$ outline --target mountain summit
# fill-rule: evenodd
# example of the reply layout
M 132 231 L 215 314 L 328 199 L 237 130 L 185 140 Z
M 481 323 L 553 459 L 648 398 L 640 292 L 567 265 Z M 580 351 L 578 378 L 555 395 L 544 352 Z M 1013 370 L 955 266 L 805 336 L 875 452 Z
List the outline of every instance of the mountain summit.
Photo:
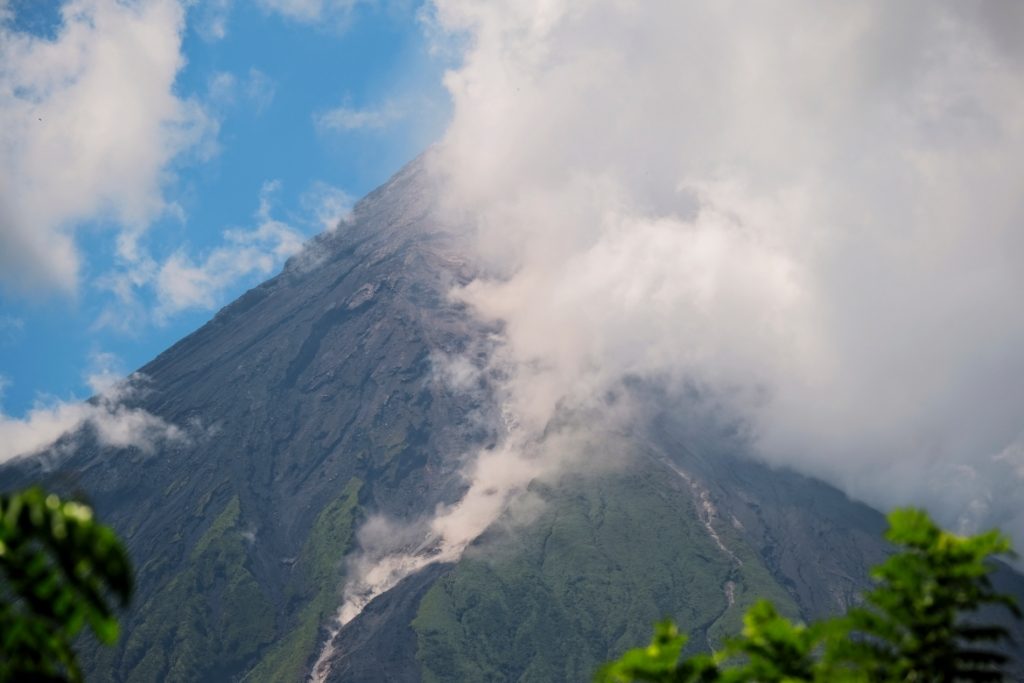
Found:
M 703 417 L 699 401 L 667 400 L 656 387 L 624 383 L 641 417 L 582 446 L 581 465 L 530 480 L 487 529 L 454 552 L 432 542 L 425 520 L 459 502 L 468 487 L 464 474 L 468 456 L 498 447 L 504 434 L 499 399 L 501 376 L 488 362 L 501 336 L 500 324 L 480 320 L 450 292 L 478 274 L 460 238 L 435 218 L 436 187 L 419 159 L 358 203 L 350 220 L 317 238 L 276 277 L 248 292 L 138 372 L 145 381 L 127 402 L 179 428 L 183 437 L 163 441 L 153 451 L 105 446 L 87 431 L 47 455 L 13 464 L 3 474 L 7 487 L 41 479 L 51 488 L 87 493 L 100 515 L 125 538 L 137 566 L 138 590 L 117 648 L 88 647 L 82 663 L 92 679 L 116 681 L 584 681 L 605 660 L 646 640 L 652 621 L 669 615 L 692 632 L 691 648 L 710 648 L 739 627 L 741 613 L 758 598 L 771 598 L 787 616 L 812 618 L 848 608 L 866 586 L 867 568 L 884 556 L 882 515 L 823 483 L 752 460 L 736 427 Z

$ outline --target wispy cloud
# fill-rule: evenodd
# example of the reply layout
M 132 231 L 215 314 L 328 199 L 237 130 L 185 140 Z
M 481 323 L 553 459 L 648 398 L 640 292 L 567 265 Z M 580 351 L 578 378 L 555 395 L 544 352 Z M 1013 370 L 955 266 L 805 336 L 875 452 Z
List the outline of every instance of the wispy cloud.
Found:
M 277 84 L 270 76 L 256 68 L 250 68 L 244 84 L 244 90 L 247 101 L 254 107 L 257 112 L 261 112 L 271 104 L 275 96 Z
M 50 447 L 64 434 L 72 434 L 88 428 L 102 446 L 114 448 L 137 448 L 146 453 L 152 452 L 159 444 L 169 441 L 181 442 L 188 438 L 184 430 L 138 407 L 130 407 L 130 403 L 146 391 L 146 379 L 138 375 L 122 380 L 106 382 L 110 377 L 98 375 L 93 378 L 106 388 L 89 402 L 50 400 L 41 400 L 21 418 L 10 417 L 0 412 L 0 463 L 36 454 Z M 100 362 L 108 362 L 110 358 L 103 358 Z
M 363 0 L 258 0 L 259 4 L 267 10 L 278 13 L 290 20 L 305 23 L 320 23 L 335 28 L 343 28 L 347 26 L 354 10 Z
M 267 181 L 261 189 L 258 208 L 254 215 L 256 225 L 251 228 L 233 228 L 223 232 L 221 245 L 194 256 L 183 246 L 159 261 L 149 254 L 125 263 L 123 268 L 103 276 L 97 284 L 112 293 L 116 300 L 106 307 L 94 325 L 99 328 L 109 328 L 129 332 L 141 326 L 152 324 L 162 325 L 174 316 L 188 310 L 211 310 L 224 303 L 226 293 L 241 283 L 254 278 L 266 278 L 281 266 L 287 258 L 301 252 L 306 236 L 303 231 L 273 216 L 274 199 L 281 186 L 278 181 Z M 151 297 L 154 303 L 145 305 Z
M 267 218 L 254 230 L 229 230 L 224 233 L 225 240 L 223 246 L 214 249 L 199 261 L 195 261 L 182 251 L 178 251 L 162 264 L 156 276 L 155 286 L 158 304 L 154 314 L 158 324 L 170 316 L 189 309 L 213 309 L 222 301 L 224 292 L 230 287 L 251 276 L 267 277 L 287 258 L 302 250 L 303 236 L 285 223 Z
M 341 224 L 349 222 L 356 199 L 343 190 L 318 180 L 302 196 L 300 202 L 303 208 L 313 219 L 316 225 L 326 231 L 334 230 Z
M 231 72 L 225 71 L 215 71 L 207 78 L 207 99 L 211 104 L 223 107 L 234 103 L 237 95 L 237 78 Z
M 276 93 L 276 82 L 261 70 L 254 68 L 250 68 L 247 74 L 241 78 L 230 72 L 224 71 L 218 71 L 211 74 L 207 84 L 207 101 L 216 108 L 226 109 L 242 102 L 259 114 L 271 104 Z
M 87 386 L 92 390 L 95 395 L 100 395 L 113 391 L 118 384 L 124 381 L 125 377 L 121 360 L 116 354 L 100 351 L 95 351 L 90 354 L 90 364 L 83 377 Z
M 233 0 L 205 0 L 196 4 L 191 11 L 194 13 L 196 29 L 203 38 L 208 41 L 214 41 L 221 40 L 227 36 L 228 30 L 227 26 Z
M 313 118 L 315 126 L 322 132 L 333 131 L 377 130 L 382 129 L 401 119 L 405 116 L 405 112 L 395 104 L 389 103 L 377 108 L 369 108 L 361 109 L 344 106 L 314 114 Z
M 9 315 L 0 315 L 0 348 L 16 343 L 23 336 L 25 325 L 24 320 L 18 317 Z

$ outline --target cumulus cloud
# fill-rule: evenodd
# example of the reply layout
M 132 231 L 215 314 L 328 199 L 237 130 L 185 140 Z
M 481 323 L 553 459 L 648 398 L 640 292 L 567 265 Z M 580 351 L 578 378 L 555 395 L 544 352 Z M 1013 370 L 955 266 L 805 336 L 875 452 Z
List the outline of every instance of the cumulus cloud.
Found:
M 526 433 L 541 434 L 558 410 L 586 404 L 629 376 L 703 388 L 748 422 L 759 457 L 816 475 L 875 505 L 927 504 L 948 524 L 1005 526 L 1024 544 L 1024 489 L 1019 456 L 1024 413 L 1024 311 L 1017 300 L 1023 288 L 1024 205 L 1018 185 L 1024 169 L 1024 50 L 1010 37 L 1024 32 L 1024 7 L 1014 2 L 778 2 L 769 7 L 740 2 L 495 1 L 435 0 L 434 21 L 466 47 L 462 63 L 445 77 L 454 106 L 452 122 L 434 157 L 437 171 L 447 179 L 449 209 L 458 220 L 474 224 L 474 241 L 490 275 L 456 293 L 482 314 L 505 321 L 505 351 L 514 369 L 507 384 L 508 403 Z
M 104 389 L 88 402 L 49 400 L 41 400 L 21 418 L 7 416 L 0 410 L 0 463 L 37 454 L 52 446 L 63 435 L 89 429 L 102 446 L 121 449 L 133 447 L 150 454 L 159 444 L 170 441 L 181 442 L 187 438 L 185 431 L 140 408 L 129 406 L 130 402 L 145 393 L 146 379 L 138 374 L 125 379 L 115 379 L 111 373 L 110 364 L 114 359 L 108 354 L 102 354 L 93 360 L 101 365 L 90 377 L 90 385 Z
M 403 117 L 405 112 L 391 102 L 379 108 L 373 108 L 359 109 L 344 105 L 330 110 L 314 114 L 314 124 L 320 132 L 334 131 L 375 130 L 384 128 Z
M 161 191 L 170 162 L 186 150 L 199 148 L 217 127 L 197 101 L 176 96 L 172 86 L 184 62 L 180 51 L 185 11 L 178 0 L 143 0 L 129 3 L 112 0 L 70 0 L 61 9 L 62 23 L 54 40 L 19 32 L 9 22 L 0 24 L 0 283 L 13 289 L 75 292 L 81 259 L 75 244 L 75 230 L 88 220 L 115 221 L 121 228 L 119 247 L 123 255 L 131 257 L 138 237 L 155 217 L 168 209 Z

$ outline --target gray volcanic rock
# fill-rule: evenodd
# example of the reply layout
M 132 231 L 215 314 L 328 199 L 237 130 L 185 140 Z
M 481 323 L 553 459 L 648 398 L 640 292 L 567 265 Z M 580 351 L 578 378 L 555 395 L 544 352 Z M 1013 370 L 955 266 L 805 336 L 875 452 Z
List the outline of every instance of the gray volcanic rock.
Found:
M 414 522 L 462 495 L 461 457 L 497 442 L 494 398 L 487 379 L 455 390 L 444 378 L 444 358 L 459 355 L 484 369 L 498 328 L 478 320 L 448 293 L 476 275 L 458 239 L 434 218 L 435 192 L 421 161 L 416 161 L 357 204 L 352 220 L 317 238 L 276 277 L 250 291 L 139 371 L 147 380 L 128 402 L 182 428 L 187 438 L 162 442 L 154 453 L 102 447 L 87 429 L 64 439 L 51 454 L 14 463 L 1 471 L 4 489 L 39 480 L 58 490 L 83 492 L 126 540 L 137 567 L 138 589 L 117 648 L 84 647 L 88 677 L 107 681 L 296 681 L 306 679 L 331 627 L 362 521 L 375 513 Z M 823 483 L 752 461 L 734 430 L 704 424 L 688 406 L 666 405 L 652 388 L 648 422 L 621 439 L 622 468 L 575 474 L 529 487 L 537 508 L 531 521 L 494 525 L 457 563 L 428 565 L 373 601 L 334 637 L 329 681 L 514 681 L 587 680 L 600 662 L 646 640 L 652 621 L 670 614 L 691 630 L 693 649 L 711 647 L 738 628 L 742 611 L 758 597 L 769 597 L 791 616 L 810 618 L 847 609 L 867 585 L 867 568 L 885 555 L 882 516 Z M 1002 578 L 1018 591 L 1021 579 L 1009 572 Z

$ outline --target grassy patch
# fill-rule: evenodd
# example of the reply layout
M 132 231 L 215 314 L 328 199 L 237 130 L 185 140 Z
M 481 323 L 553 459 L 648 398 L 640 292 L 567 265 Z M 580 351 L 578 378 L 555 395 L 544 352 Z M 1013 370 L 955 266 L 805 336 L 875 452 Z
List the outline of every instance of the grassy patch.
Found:
M 289 682 L 302 680 L 309 660 L 316 647 L 320 625 L 328 620 L 339 605 L 339 590 L 345 575 L 344 558 L 351 546 L 358 513 L 358 494 L 362 483 L 357 479 L 353 479 L 347 485 L 341 497 L 329 505 L 319 514 L 295 566 L 295 577 L 289 585 L 287 591 L 289 603 L 303 605 L 296 616 L 284 631 L 285 635 L 260 657 L 260 661 L 247 676 L 247 680 L 266 682 Z
M 140 609 L 140 618 L 130 629 L 119 667 L 126 675 L 127 681 L 192 681 L 208 679 L 213 669 L 227 673 L 236 669 L 274 636 L 274 608 L 247 567 L 247 549 L 240 525 L 240 502 L 235 496 L 228 502 L 193 548 L 187 570 L 176 576 Z

